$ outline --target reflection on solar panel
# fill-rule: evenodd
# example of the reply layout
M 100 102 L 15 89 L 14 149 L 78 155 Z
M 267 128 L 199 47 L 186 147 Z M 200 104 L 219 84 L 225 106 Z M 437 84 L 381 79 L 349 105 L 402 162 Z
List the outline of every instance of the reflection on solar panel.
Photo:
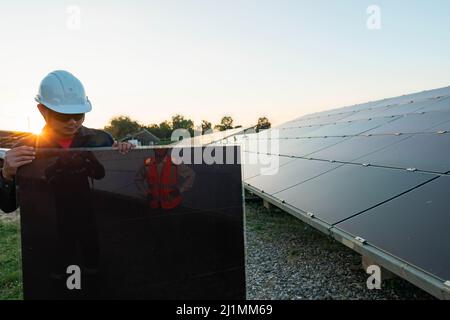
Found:
M 213 132 L 208 134 L 200 135 L 185 139 L 182 140 L 177 143 L 177 146 L 186 146 L 207 145 L 216 142 L 221 141 L 224 139 L 230 138 L 236 135 L 245 133 L 248 129 L 240 128 L 233 129 L 229 129 L 229 130 Z
M 241 143 L 244 155 L 270 155 L 272 160 L 279 160 L 281 166 L 274 175 L 264 175 L 261 170 L 263 163 L 244 163 L 244 182 L 247 189 L 322 231 L 330 234 L 336 239 L 439 298 L 450 298 L 450 236 L 447 229 L 450 224 L 449 206 L 450 174 L 450 87 L 438 89 L 316 113 L 298 118 L 258 134 L 242 136 L 235 142 L 226 139 L 225 143 Z M 271 148 L 260 150 L 261 145 L 271 144 Z

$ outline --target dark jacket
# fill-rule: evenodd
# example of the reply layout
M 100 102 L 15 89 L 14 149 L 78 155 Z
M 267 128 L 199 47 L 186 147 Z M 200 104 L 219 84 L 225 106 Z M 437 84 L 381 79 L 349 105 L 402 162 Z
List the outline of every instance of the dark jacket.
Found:
M 81 127 L 75 135 L 72 143 L 71 148 L 82 148 L 111 147 L 114 142 L 113 138 L 107 133 L 103 131 Z M 0 174 L 0 209 L 5 212 L 8 213 L 15 211 L 19 205 L 16 200 L 16 192 L 15 181 L 11 182 L 6 182 Z M 36 148 L 62 148 L 48 133 L 48 131 L 45 127 L 41 135 L 32 135 L 19 141 L 14 147 L 25 146 L 32 146 Z

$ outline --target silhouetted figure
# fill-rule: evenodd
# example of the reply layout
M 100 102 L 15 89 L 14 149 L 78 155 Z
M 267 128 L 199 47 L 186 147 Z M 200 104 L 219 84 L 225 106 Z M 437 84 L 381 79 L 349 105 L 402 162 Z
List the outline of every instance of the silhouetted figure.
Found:
M 171 160 L 170 149 L 162 148 L 160 149 L 155 149 L 153 155 L 145 160 L 144 165 L 137 174 L 136 179 L 136 183 L 138 187 L 146 196 L 149 207 L 155 210 L 173 210 L 178 208 L 182 205 L 183 199 L 183 193 L 192 189 L 195 179 L 195 172 L 185 164 L 176 165 Z

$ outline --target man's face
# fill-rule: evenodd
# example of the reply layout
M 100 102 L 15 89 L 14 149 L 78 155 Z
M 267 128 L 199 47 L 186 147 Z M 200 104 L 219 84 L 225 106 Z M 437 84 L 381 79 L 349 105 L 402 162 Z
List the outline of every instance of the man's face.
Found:
M 66 136 L 69 137 L 74 135 L 82 125 L 85 119 L 84 114 L 64 114 L 58 113 L 47 108 L 45 106 L 39 105 L 39 108 L 45 119 L 48 126 L 54 131 L 62 136 Z

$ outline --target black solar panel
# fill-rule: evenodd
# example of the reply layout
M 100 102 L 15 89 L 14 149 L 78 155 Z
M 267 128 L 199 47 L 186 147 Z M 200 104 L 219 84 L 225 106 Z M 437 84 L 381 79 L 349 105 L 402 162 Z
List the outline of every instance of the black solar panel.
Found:
M 291 138 L 301 138 L 322 137 L 343 136 L 358 135 L 390 123 L 400 118 L 401 117 L 385 117 L 372 119 L 368 119 L 348 121 L 344 121 L 320 125 L 297 127 L 285 127 L 277 132 L 280 139 Z
M 320 125 L 332 123 L 339 121 L 346 118 L 349 115 L 343 114 L 327 114 L 320 117 L 316 117 L 316 118 L 302 120 L 298 122 L 301 125 L 307 124 L 308 125 Z
M 364 156 L 382 149 L 388 146 L 393 145 L 409 137 L 409 135 L 380 135 L 376 136 L 357 136 L 353 137 L 331 147 L 326 148 L 321 151 L 311 154 L 310 157 L 315 159 L 330 160 L 345 162 L 352 162 Z M 361 164 L 361 161 L 357 162 Z
M 64 150 L 40 149 L 33 163 L 20 169 L 17 178 L 20 201 L 24 295 L 25 299 L 170 299 L 174 300 L 187 299 L 245 299 L 245 265 L 242 184 L 240 166 L 235 163 L 231 165 L 211 165 L 204 162 L 174 164 L 178 151 L 145 148 L 133 150 L 128 155 L 121 155 L 115 150 Z M 75 290 L 68 285 L 73 280 L 71 267 L 77 268 L 81 287 Z M 192 155 L 203 149 L 186 148 Z M 161 164 L 165 169 L 158 173 Z M 222 150 L 225 155 L 231 150 Z M 163 184 L 166 178 L 171 182 Z M 161 190 L 167 190 L 166 196 Z
M 336 136 L 348 134 L 354 134 L 354 132 L 348 129 L 351 125 L 353 123 L 349 122 L 337 122 L 339 123 L 334 123 L 321 126 L 316 130 L 313 132 L 311 136 L 316 137 L 332 136 Z
M 423 107 L 420 111 L 424 111 L 428 112 L 435 111 L 449 111 L 450 109 L 450 97 L 445 97 L 441 99 L 439 99 L 436 103 L 432 103 Z
M 308 137 L 314 135 L 314 131 L 315 131 L 321 128 L 321 126 L 310 126 L 306 127 L 299 127 L 287 128 L 279 131 L 279 138 L 289 138 Z
M 365 119 L 351 122 L 350 126 L 345 128 L 345 129 L 340 132 L 337 132 L 333 135 L 357 135 L 366 133 L 366 132 L 378 127 L 382 126 L 398 119 L 398 117 L 382 117 L 384 118 Z
M 279 140 L 279 154 L 287 156 L 301 157 L 305 157 L 313 153 L 321 150 L 346 140 L 349 138 L 331 137 L 326 138 L 315 138 L 287 139 L 283 139 Z
M 407 133 L 435 132 L 436 132 L 439 125 L 444 123 L 450 120 L 450 111 L 448 112 L 436 112 L 414 113 L 405 115 L 398 119 L 394 121 L 384 124 L 384 125 L 366 132 L 368 134 L 384 134 Z
M 450 216 L 449 212 L 450 202 L 449 192 L 450 188 L 450 178 L 443 176 L 395 199 L 348 220 L 338 224 L 337 227 L 356 236 L 362 237 L 370 243 L 393 255 L 445 280 L 450 279 L 450 256 L 449 252 L 450 244 L 450 238 L 448 234 L 448 228 L 450 224 Z
M 280 168 L 276 175 L 260 175 L 244 181 L 247 183 L 255 186 L 262 191 L 268 194 L 273 194 L 289 188 L 290 187 L 318 176 L 337 167 L 342 164 L 331 163 L 324 161 L 318 161 L 301 159 L 297 159 L 281 167 Z
M 388 116 L 395 116 L 407 114 L 417 112 L 422 108 L 430 102 L 426 101 L 417 101 L 419 102 L 410 101 L 410 102 L 399 104 L 394 105 L 390 106 L 378 115 L 379 116 L 387 117 Z
M 383 112 L 384 112 L 390 108 L 390 106 L 384 106 L 382 107 L 376 107 L 369 109 L 364 109 L 357 112 L 345 118 L 346 121 L 350 121 L 368 119 L 376 117 L 381 117 Z
M 262 158 L 259 154 L 255 153 L 248 152 L 244 152 L 241 159 L 243 166 L 242 165 L 243 175 L 243 180 L 245 181 L 250 178 L 260 175 L 265 172 L 263 170 L 270 168 L 270 163 L 278 163 L 279 167 L 281 168 L 285 165 L 295 160 L 295 159 L 287 157 L 281 157 L 277 155 L 266 155 Z
M 446 97 L 440 97 L 438 98 L 434 98 L 416 101 L 412 101 L 394 106 L 384 114 L 384 116 L 393 115 L 399 115 L 413 113 L 418 112 L 422 112 L 439 111 L 442 101 L 449 99 Z
M 416 134 L 394 145 L 387 147 L 382 150 L 359 159 L 359 162 L 366 163 L 373 165 L 377 165 L 407 169 L 407 168 L 443 173 L 450 172 L 450 134 L 426 134 Z
M 450 132 L 450 121 L 445 121 L 447 122 L 444 122 L 431 128 L 429 131 L 441 133 L 444 132 Z
M 435 175 L 391 169 L 368 167 L 346 164 L 334 170 L 281 192 L 274 194 L 277 198 L 305 212 L 312 212 L 316 217 L 329 224 L 334 224 L 390 199 L 403 193 L 435 177 Z M 285 183 L 290 184 L 293 178 Z

